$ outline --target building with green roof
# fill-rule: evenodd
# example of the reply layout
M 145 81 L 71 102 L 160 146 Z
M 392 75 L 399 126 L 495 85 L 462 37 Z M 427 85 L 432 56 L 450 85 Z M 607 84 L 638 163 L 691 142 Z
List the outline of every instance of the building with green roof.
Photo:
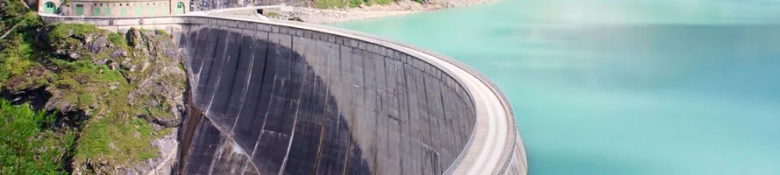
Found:
M 151 16 L 160 16 L 180 14 L 186 13 L 190 11 L 189 0 L 41 0 L 39 3 L 38 12 L 48 14 L 58 14 L 64 16 L 103 16 L 126 17 Z

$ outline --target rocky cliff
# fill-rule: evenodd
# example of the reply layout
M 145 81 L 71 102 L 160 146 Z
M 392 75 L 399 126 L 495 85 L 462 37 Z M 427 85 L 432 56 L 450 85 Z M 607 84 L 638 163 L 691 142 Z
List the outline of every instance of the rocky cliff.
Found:
M 186 87 L 186 74 L 181 63 L 180 47 L 163 31 L 131 30 L 124 34 L 105 31 L 90 25 L 68 24 L 56 24 L 44 25 L 32 11 L 19 16 L 3 17 L 4 24 L 14 23 L 16 30 L 10 30 L 11 26 L 3 24 L 3 32 L 10 34 L 0 42 L 0 88 L 4 98 L 15 104 L 29 103 L 35 108 L 53 113 L 56 117 L 55 121 L 43 124 L 43 132 L 56 132 L 72 131 L 77 132 L 71 145 L 32 145 L 31 150 L 62 149 L 56 159 L 38 161 L 54 161 L 63 166 L 54 168 L 64 172 L 76 174 L 146 174 L 154 171 L 170 169 L 158 167 L 165 161 L 175 158 L 176 133 L 184 108 L 182 95 Z M 0 164 L 0 174 L 12 172 L 20 166 Z M 64 133 L 53 135 L 62 141 Z M 11 149 L 11 146 L 0 145 L 0 149 Z

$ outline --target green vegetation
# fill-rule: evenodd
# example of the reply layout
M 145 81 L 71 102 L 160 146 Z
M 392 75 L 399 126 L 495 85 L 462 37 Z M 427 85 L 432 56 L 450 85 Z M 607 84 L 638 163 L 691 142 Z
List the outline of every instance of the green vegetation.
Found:
M 6 13 L 2 20 L 2 24 L 5 26 L 9 26 L 11 28 L 4 28 L 3 33 L 9 32 L 0 44 L 0 48 L 6 48 L 1 50 L 0 51 L 0 85 L 3 85 L 11 75 L 21 74 L 31 70 L 35 70 L 34 67 L 38 67 L 41 65 L 36 64 L 34 59 L 42 53 L 33 52 L 33 40 L 37 33 L 34 29 L 42 24 L 41 20 L 37 16 L 34 12 L 15 12 L 12 7 L 22 5 L 10 5 L 8 9 L 4 9 Z M 20 1 L 11 1 L 11 4 L 20 4 Z M 19 16 L 8 16 L 10 13 L 15 13 Z
M 346 1 L 342 0 L 316 0 L 315 2 L 315 6 L 318 8 L 324 8 L 322 9 L 333 8 L 344 8 L 348 4 Z
M 33 11 L 18 11 L 15 5 L 0 10 L 5 12 L 1 21 L 3 32 L 10 34 L 0 42 L 0 90 L 17 93 L 38 89 L 43 89 L 52 96 L 47 100 L 57 110 L 63 111 L 62 116 L 44 115 L 44 111 L 35 113 L 26 105 L 15 106 L 0 100 L 0 132 L 11 134 L 0 137 L 0 174 L 37 174 L 100 173 L 113 172 L 115 167 L 132 165 L 158 156 L 157 149 L 151 145 L 151 141 L 171 132 L 171 130 L 155 126 L 136 116 L 144 114 L 158 118 L 173 119 L 167 97 L 140 83 L 146 81 L 151 85 L 160 84 L 173 87 L 182 91 L 185 87 L 185 74 L 172 74 L 167 67 L 182 68 L 178 60 L 164 56 L 163 51 L 175 47 L 164 31 L 134 31 L 126 35 L 109 32 L 87 24 L 44 24 Z M 58 128 L 52 125 L 53 121 L 81 114 L 86 115 L 85 121 L 80 121 L 77 126 Z M 111 56 L 116 51 L 122 51 L 124 56 Z M 104 39 L 105 44 L 93 44 L 100 38 Z M 0 0 L 12 4 L 19 1 Z M 13 27 L 8 24 L 16 26 L 15 30 L 8 32 Z M 87 46 L 99 45 L 97 49 Z
M 54 48 L 73 49 L 77 49 L 79 48 L 74 46 L 80 46 L 84 43 L 78 39 L 86 38 L 88 34 L 89 35 L 99 34 L 106 34 L 107 32 L 103 31 L 92 25 L 86 24 L 67 24 L 58 23 L 47 26 L 49 33 L 46 39 L 50 45 Z M 73 46 L 75 47 L 68 47 Z
M 326 9 L 331 8 L 343 8 L 348 7 L 353 8 L 358 7 L 362 4 L 367 5 L 379 4 L 380 5 L 386 5 L 396 1 L 397 0 L 316 0 L 315 3 L 315 7 L 320 8 Z M 414 0 L 414 1 L 419 3 L 423 3 L 423 0 Z
M 264 14 L 266 15 L 265 16 L 273 18 L 276 17 L 280 16 L 278 15 L 280 14 L 272 12 L 268 12 Z
M 96 59 L 109 58 L 110 50 L 92 54 L 86 54 L 74 60 L 58 58 L 52 58 L 52 64 L 62 68 L 57 81 L 52 82 L 52 86 L 59 87 L 60 93 L 54 93 L 53 99 L 76 105 L 80 110 L 90 112 L 90 115 L 100 117 L 88 121 L 88 126 L 84 128 L 76 149 L 74 159 L 75 167 L 90 160 L 102 162 L 108 162 L 113 165 L 122 165 L 157 157 L 157 150 L 151 146 L 150 141 L 168 133 L 162 130 L 158 131 L 153 130 L 151 125 L 134 116 L 148 113 L 148 111 L 156 111 L 151 116 L 163 118 L 172 118 L 167 105 L 150 106 L 145 103 L 156 100 L 153 96 L 145 95 L 138 95 L 135 100 L 142 103 L 133 103 L 128 97 L 139 85 L 140 79 L 145 79 L 159 72 L 132 70 L 128 68 L 111 69 L 106 65 L 97 65 L 92 62 Z M 82 47 L 72 47 L 79 45 L 79 38 L 106 36 L 108 41 L 120 48 L 129 49 L 127 39 L 117 34 L 108 33 L 89 25 L 55 24 L 50 27 L 49 42 L 55 48 L 71 51 L 75 49 L 80 53 L 89 53 Z M 155 53 L 155 59 L 151 59 L 140 50 L 128 50 L 128 52 L 135 53 L 136 57 L 130 59 L 129 65 L 143 65 L 144 61 L 153 60 L 148 65 L 159 65 L 153 61 L 173 61 L 159 53 Z M 184 88 L 184 77 L 164 74 L 157 81 L 166 84 L 171 84 L 182 89 Z M 151 40 L 156 42 L 164 40 L 167 33 L 159 31 L 140 31 L 143 36 L 148 32 L 156 33 L 159 37 Z M 70 36 L 64 38 L 63 31 L 70 31 Z M 118 59 L 108 59 L 115 63 L 125 61 Z M 175 63 L 174 67 L 178 67 L 179 63 Z
M 392 0 L 373 0 L 373 3 L 381 5 L 386 5 L 392 3 L 390 2 L 395 2 Z M 414 1 L 416 2 L 420 2 L 420 4 L 422 0 L 418 0 L 420 1 Z
M 143 142 L 138 140 L 151 140 L 156 138 L 154 129 L 142 119 L 133 118 L 122 125 L 118 125 L 109 119 L 104 118 L 92 122 L 89 127 L 85 129 L 84 134 L 80 140 L 76 156 L 73 160 L 82 160 L 91 159 L 99 160 L 101 156 L 107 157 L 103 159 L 120 160 L 144 160 L 157 157 L 157 150 L 149 147 L 150 142 Z M 167 134 L 167 132 L 162 132 L 158 134 Z
M 108 35 L 108 39 L 112 44 L 120 46 L 126 46 L 127 44 L 125 37 L 123 35 L 116 33 L 111 33 Z
M 0 174 L 66 174 L 65 164 L 73 147 L 76 136 L 75 130 L 70 128 L 60 128 L 53 126 L 55 115 L 46 114 L 44 111 L 35 112 L 28 104 L 18 105 L 12 105 L 4 99 L 0 99 L 0 132 L 3 133 L 0 137 L 0 170 Z
M 8 19 L 15 18 L 19 16 L 21 16 L 29 11 L 22 3 L 21 1 L 9 0 L 0 0 L 0 4 L 4 5 L 3 6 L 0 10 L 0 14 L 2 14 L 1 18 L 2 18 L 5 27 L 9 27 L 12 26 L 7 24 L 15 24 L 14 21 L 5 21 Z
M 349 0 L 349 2 L 348 6 L 353 8 L 358 7 L 363 3 L 363 0 Z
M 159 35 L 167 36 L 169 35 L 166 31 L 161 29 L 157 29 L 156 31 L 155 29 L 155 33 Z

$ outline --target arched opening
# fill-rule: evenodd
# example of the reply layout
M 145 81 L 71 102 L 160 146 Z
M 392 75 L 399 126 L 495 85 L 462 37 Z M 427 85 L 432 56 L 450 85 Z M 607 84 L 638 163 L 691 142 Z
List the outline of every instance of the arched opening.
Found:
M 44 5 L 44 13 L 48 14 L 52 14 L 56 13 L 57 8 L 55 4 L 52 2 L 45 2 Z
M 185 7 L 183 2 L 178 2 L 176 5 L 176 14 L 184 14 L 185 12 Z

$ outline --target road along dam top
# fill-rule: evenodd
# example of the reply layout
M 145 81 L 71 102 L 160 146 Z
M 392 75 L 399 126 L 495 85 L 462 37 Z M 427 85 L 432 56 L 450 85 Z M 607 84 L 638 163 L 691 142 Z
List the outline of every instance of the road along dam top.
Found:
M 511 108 L 502 93 L 484 77 L 449 58 L 413 47 L 350 31 L 302 23 L 282 21 L 259 21 L 248 19 L 194 15 L 150 17 L 141 18 L 73 17 L 42 15 L 46 22 L 90 23 L 102 28 L 121 32 L 132 27 L 150 29 L 166 29 L 177 39 L 186 57 L 184 65 L 188 69 L 190 90 L 188 113 L 182 129 L 178 171 L 183 174 L 472 174 L 527 174 L 525 151 L 514 124 Z

